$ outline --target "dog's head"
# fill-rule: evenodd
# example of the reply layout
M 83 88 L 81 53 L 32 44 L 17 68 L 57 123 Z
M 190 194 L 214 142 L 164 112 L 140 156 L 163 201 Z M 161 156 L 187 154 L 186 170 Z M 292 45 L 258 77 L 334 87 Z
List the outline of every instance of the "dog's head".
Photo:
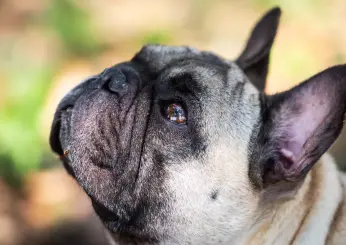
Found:
M 264 94 L 263 90 L 268 70 L 269 54 L 275 35 L 280 14 L 280 9 L 273 9 L 260 20 L 254 29 L 244 50 L 238 59 L 233 62 L 210 53 L 184 47 L 149 45 L 141 49 L 132 60 L 112 67 L 84 81 L 65 96 L 57 108 L 52 127 L 50 142 L 53 150 L 61 156 L 66 168 L 90 197 L 96 212 L 107 227 L 120 242 L 171 244 L 222 244 L 236 241 L 254 225 L 267 198 L 277 199 L 294 195 L 310 169 L 335 140 L 342 129 L 346 94 L 346 66 L 337 66 L 324 71 L 288 91 L 271 96 Z

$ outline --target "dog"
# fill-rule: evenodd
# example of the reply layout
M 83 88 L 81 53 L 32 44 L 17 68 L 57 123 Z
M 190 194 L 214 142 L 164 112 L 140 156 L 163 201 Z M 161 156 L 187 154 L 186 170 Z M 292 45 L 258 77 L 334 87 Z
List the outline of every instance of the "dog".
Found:
M 332 157 L 326 153 L 342 131 L 346 104 L 346 65 L 333 66 L 315 75 L 289 90 L 273 95 L 267 95 L 264 91 L 270 57 L 270 52 L 278 28 L 281 10 L 277 7 L 267 12 L 255 25 L 244 49 L 236 60 L 230 61 L 213 53 L 184 46 L 146 45 L 129 61 L 115 65 L 83 81 L 63 98 L 57 108 L 51 128 L 50 143 L 52 150 L 60 155 L 67 172 L 75 179 L 89 197 L 95 211 L 106 228 L 111 244 L 248 244 L 346 244 L 346 227 L 345 176 L 339 171 Z

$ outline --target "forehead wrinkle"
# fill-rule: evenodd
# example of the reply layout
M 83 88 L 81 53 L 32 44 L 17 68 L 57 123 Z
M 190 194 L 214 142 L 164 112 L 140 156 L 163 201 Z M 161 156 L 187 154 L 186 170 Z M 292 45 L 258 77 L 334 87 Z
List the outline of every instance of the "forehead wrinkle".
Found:
M 203 90 L 203 88 L 199 82 L 198 84 L 198 82 L 190 72 L 183 71 L 177 73 L 171 74 L 165 78 L 166 82 L 167 82 L 169 87 L 170 87 L 174 90 L 183 94 L 190 95 L 194 97 L 196 97 L 199 92 Z
M 224 80 L 226 76 L 227 72 L 227 68 L 200 60 L 191 59 L 182 61 L 175 66 L 171 68 L 168 75 L 173 77 L 183 73 L 190 74 L 194 81 L 199 84 L 200 87 L 205 86 L 212 88 L 216 85 L 210 82 L 212 79 L 215 83 L 215 80 Z M 208 85 L 213 85 L 209 87 Z

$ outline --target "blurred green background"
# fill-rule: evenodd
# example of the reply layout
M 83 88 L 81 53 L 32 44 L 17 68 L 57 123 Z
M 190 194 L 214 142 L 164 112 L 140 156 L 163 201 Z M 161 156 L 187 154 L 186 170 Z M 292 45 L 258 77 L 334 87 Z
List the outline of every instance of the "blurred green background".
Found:
M 346 0 L 310 0 L 302 1 L 296 0 L 284 1 L 264 0 L 260 1 L 250 0 L 239 1 L 233 0 L 101 0 L 97 1 L 57 0 L 48 1 L 38 0 L 25 1 L 15 0 L 0 0 L 0 190 L 4 200 L 0 206 L 0 244 L 15 244 L 26 235 L 24 231 L 18 234 L 11 230 L 17 222 L 22 223 L 26 229 L 42 229 L 64 219 L 77 219 L 88 215 L 91 211 L 88 201 L 62 169 L 59 162 L 50 151 L 48 144 L 49 129 L 55 108 L 62 96 L 82 79 L 118 62 L 130 59 L 143 44 L 152 43 L 179 45 L 190 45 L 200 49 L 210 50 L 230 59 L 236 58 L 241 51 L 251 29 L 260 16 L 271 7 L 280 6 L 283 11 L 279 32 L 272 53 L 267 92 L 272 93 L 286 89 L 327 67 L 346 61 L 346 33 L 343 28 L 346 21 Z M 346 140 L 344 133 L 331 150 L 341 164 L 346 157 L 343 144 Z

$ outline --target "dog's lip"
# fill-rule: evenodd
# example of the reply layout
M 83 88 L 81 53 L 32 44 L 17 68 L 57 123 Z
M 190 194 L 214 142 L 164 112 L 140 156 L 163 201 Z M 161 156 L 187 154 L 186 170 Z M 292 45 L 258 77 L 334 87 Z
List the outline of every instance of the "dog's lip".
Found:
M 72 110 L 76 102 L 83 93 L 85 89 L 85 87 L 91 84 L 98 79 L 98 75 L 96 75 L 88 78 L 84 80 L 78 85 L 63 97 L 63 98 L 58 105 L 53 119 L 50 136 L 50 139 L 49 139 L 52 150 L 62 157 L 64 156 L 64 151 L 60 143 L 60 138 L 61 120 L 62 116 L 66 111 L 70 109 Z M 89 86 L 92 87 L 94 86 Z

